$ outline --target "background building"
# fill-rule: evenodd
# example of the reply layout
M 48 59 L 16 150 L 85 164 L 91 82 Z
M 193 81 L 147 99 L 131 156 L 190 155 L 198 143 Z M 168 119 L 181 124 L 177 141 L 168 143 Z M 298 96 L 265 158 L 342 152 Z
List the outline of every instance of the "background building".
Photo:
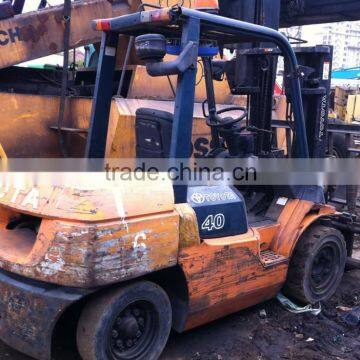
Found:
M 293 28 L 286 30 L 286 34 L 295 37 L 299 37 L 309 42 L 308 45 L 318 45 L 322 44 L 327 45 L 329 44 L 334 46 L 334 62 L 333 67 L 334 69 L 360 66 L 360 21 L 356 22 L 345 22 L 329 24 L 305 26 Z

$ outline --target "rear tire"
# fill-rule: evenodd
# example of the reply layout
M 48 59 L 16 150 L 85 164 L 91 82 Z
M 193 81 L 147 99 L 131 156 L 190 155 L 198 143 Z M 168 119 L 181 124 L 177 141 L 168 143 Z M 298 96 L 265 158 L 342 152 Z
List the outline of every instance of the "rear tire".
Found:
M 157 360 L 166 344 L 171 329 L 172 317 L 172 312 L 169 298 L 163 289 L 156 284 L 146 281 L 141 281 L 122 288 L 112 289 L 99 296 L 95 296 L 85 307 L 80 317 L 77 329 L 77 346 L 82 359 L 88 360 Z
M 303 303 L 314 303 L 327 300 L 334 294 L 341 281 L 344 271 L 347 253 L 346 246 L 343 235 L 336 229 L 320 225 L 313 225 L 302 235 L 297 244 L 291 259 L 288 271 L 287 279 L 284 290 L 285 294 Z
M 343 134 L 339 134 L 335 133 L 333 136 L 333 154 L 330 154 L 336 157 L 334 158 L 349 158 L 348 151 L 346 144 L 345 137 Z

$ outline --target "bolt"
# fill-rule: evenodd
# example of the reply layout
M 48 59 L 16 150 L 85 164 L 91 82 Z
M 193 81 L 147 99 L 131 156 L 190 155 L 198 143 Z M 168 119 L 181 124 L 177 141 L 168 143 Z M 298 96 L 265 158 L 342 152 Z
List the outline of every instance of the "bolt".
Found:
M 123 341 L 121 340 L 117 340 L 116 343 L 117 347 L 121 350 L 123 350 L 124 346 L 123 345 Z
M 130 338 L 129 341 L 128 339 L 126 343 L 127 347 L 131 347 L 133 344 L 133 342 Z
M 119 340 L 116 341 L 116 345 L 120 347 L 124 346 L 123 345 L 123 341 L 119 339 Z

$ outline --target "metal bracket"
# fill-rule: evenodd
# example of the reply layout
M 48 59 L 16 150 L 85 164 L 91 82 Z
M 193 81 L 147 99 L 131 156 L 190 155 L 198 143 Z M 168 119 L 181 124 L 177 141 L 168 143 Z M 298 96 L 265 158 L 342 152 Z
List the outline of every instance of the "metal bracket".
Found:
M 175 60 L 166 62 L 162 62 L 150 63 L 146 64 L 147 71 L 149 75 L 154 77 L 159 76 L 175 75 L 179 75 L 183 73 L 187 70 L 191 68 L 195 68 L 198 54 L 198 47 L 196 43 L 192 41 L 189 41 L 180 54 Z

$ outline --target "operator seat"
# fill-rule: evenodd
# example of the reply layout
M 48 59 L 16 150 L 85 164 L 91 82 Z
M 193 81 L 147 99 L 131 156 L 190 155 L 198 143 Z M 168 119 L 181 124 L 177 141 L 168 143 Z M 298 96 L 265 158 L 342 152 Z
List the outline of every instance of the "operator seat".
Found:
M 136 112 L 135 128 L 136 130 L 136 158 L 168 158 L 170 154 L 170 149 L 172 132 L 173 114 L 165 111 L 148 108 L 139 108 Z
M 232 236 L 247 233 L 248 229 L 248 223 L 244 198 L 235 188 L 227 186 L 188 186 L 187 202 L 194 210 L 198 224 L 199 236 L 204 239 L 209 238 Z M 169 158 L 172 133 L 173 114 L 165 111 L 146 108 L 139 108 L 136 112 L 136 152 L 137 158 Z

